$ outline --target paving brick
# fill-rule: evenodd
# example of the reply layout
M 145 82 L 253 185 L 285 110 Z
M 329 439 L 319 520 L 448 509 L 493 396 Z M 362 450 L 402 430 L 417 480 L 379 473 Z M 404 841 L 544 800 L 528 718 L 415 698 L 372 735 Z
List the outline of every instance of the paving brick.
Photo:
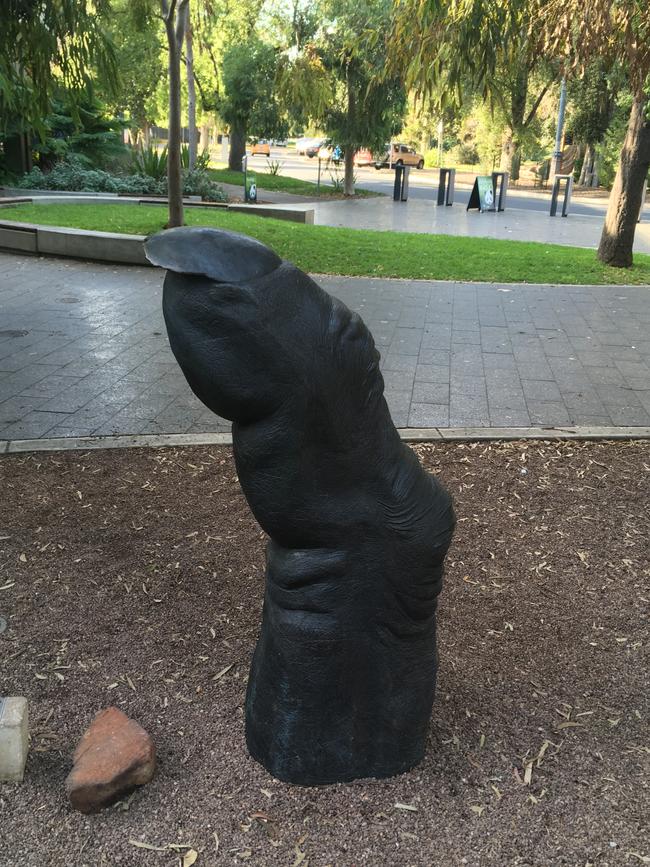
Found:
M 561 401 L 561 397 L 560 390 L 555 382 L 551 382 L 544 380 L 522 380 L 521 383 L 525 396 L 527 400 L 546 401 Z
M 449 427 L 449 408 L 448 404 L 437 405 L 424 403 L 412 403 L 408 419 L 408 427 Z
M 612 424 L 611 411 L 620 419 L 644 418 L 650 399 L 650 304 L 644 287 L 628 287 L 614 294 L 611 287 L 487 286 L 417 281 L 324 277 L 318 281 L 366 319 L 375 335 L 387 388 L 386 397 L 397 424 L 447 425 L 466 426 L 527 424 L 530 417 L 554 424 L 579 423 Z M 20 278 L 10 294 L 2 293 L 3 321 L 0 331 L 0 427 L 20 425 L 31 434 L 44 425 L 36 413 L 47 412 L 55 424 L 47 434 L 117 430 L 122 423 L 131 431 L 141 423 L 153 434 L 182 429 L 209 431 L 230 426 L 213 418 L 193 396 L 169 349 L 160 308 L 162 273 L 142 268 L 125 268 L 0 254 L 0 267 L 19 269 Z

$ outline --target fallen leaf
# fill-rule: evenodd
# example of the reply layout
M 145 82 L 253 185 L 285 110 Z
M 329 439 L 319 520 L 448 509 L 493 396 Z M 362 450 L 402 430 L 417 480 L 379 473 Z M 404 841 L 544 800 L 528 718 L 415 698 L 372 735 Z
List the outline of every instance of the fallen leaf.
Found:
M 20 562 L 25 563 L 27 562 L 27 558 L 25 554 L 23 553 L 22 552 L 19 556 L 19 558 Z
M 470 809 L 474 812 L 480 817 L 485 809 L 485 806 L 479 805 L 472 805 Z
M 198 856 L 198 852 L 193 849 L 189 849 L 182 858 L 181 867 L 191 867 L 197 860 Z
M 168 846 L 158 846 L 150 844 L 140 841 L 129 839 L 129 843 L 134 846 L 140 848 L 152 851 L 156 851 L 161 852 L 168 851 Z
M 225 667 L 214 676 L 213 676 L 212 680 L 215 681 L 219 679 L 226 674 L 229 670 L 233 668 L 234 664 L 233 662 Z
M 412 812 L 418 811 L 418 807 L 413 805 L 398 802 L 394 804 L 394 808 L 399 810 L 410 811 L 414 811 Z

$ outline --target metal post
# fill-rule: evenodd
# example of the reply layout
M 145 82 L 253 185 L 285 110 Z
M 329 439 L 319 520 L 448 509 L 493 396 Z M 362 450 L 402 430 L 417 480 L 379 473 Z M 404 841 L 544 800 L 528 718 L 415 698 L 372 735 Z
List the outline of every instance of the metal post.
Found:
M 405 203 L 408 199 L 410 167 L 405 165 L 402 169 L 402 179 L 400 200 Z
M 247 154 L 242 159 L 242 169 L 244 176 L 244 202 L 248 202 L 247 181 Z
M 562 207 L 562 217 L 567 217 L 571 199 L 573 183 L 573 175 L 555 175 L 551 198 L 550 217 L 556 216 L 561 183 L 565 181 L 564 197 Z
M 443 153 L 443 145 L 444 123 L 442 116 L 438 123 L 438 159 L 439 167 L 443 166 L 442 165 Z
M 455 181 L 455 169 L 441 168 L 439 172 L 439 183 L 437 201 L 437 205 L 441 206 L 444 205 L 449 206 L 453 205 Z
M 562 148 L 562 140 L 566 105 L 567 93 L 566 77 L 563 77 L 561 84 L 560 99 L 559 103 L 557 124 L 556 133 L 555 148 L 553 156 L 553 165 L 552 174 L 557 175 L 561 174 Z
M 402 179 L 404 168 L 403 166 L 395 166 L 394 170 L 395 172 L 393 199 L 395 201 L 400 201 L 402 192 Z
M 318 157 L 318 167 L 317 188 L 317 195 L 321 196 L 320 195 L 321 173 L 321 159 L 322 158 Z
M 509 176 L 509 172 L 492 172 L 492 179 L 495 198 L 495 203 L 497 212 L 505 211 L 505 207 L 508 187 Z M 498 198 L 497 195 L 497 187 L 498 189 Z

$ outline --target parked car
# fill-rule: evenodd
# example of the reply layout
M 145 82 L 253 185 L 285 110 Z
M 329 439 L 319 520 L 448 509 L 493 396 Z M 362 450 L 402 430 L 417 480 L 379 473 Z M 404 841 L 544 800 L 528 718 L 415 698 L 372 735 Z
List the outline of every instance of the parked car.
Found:
M 366 166 L 375 165 L 376 159 L 372 152 L 368 149 L 360 149 L 355 153 L 354 160 L 354 164 L 359 167 Z
M 410 166 L 419 169 L 424 169 L 424 157 L 413 148 L 401 143 L 393 143 L 392 146 L 387 143 L 385 153 L 375 161 L 375 167 L 378 169 L 385 167 L 400 166 Z
M 296 153 L 300 155 L 305 155 L 308 148 L 320 147 L 323 139 L 310 137 L 303 137 L 296 140 Z
M 310 145 L 306 147 L 305 152 L 307 157 L 312 158 L 318 156 L 320 150 L 323 144 L 323 140 L 314 140 Z
M 270 144 L 268 140 L 261 139 L 263 140 L 259 140 L 251 146 L 251 156 L 260 155 L 270 157 Z

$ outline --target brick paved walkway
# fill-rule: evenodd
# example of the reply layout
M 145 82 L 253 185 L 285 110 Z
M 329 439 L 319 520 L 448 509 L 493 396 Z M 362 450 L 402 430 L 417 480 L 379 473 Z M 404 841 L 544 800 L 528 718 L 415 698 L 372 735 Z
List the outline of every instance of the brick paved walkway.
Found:
M 646 287 L 573 287 L 461 284 L 324 277 L 319 282 L 364 317 L 381 352 L 387 399 L 397 427 L 469 427 L 650 425 L 650 290 Z M 152 269 L 114 266 L 0 253 L 0 440 L 112 434 L 211 432 L 228 430 L 228 423 L 215 418 L 192 394 L 169 351 L 160 306 L 162 273 Z

